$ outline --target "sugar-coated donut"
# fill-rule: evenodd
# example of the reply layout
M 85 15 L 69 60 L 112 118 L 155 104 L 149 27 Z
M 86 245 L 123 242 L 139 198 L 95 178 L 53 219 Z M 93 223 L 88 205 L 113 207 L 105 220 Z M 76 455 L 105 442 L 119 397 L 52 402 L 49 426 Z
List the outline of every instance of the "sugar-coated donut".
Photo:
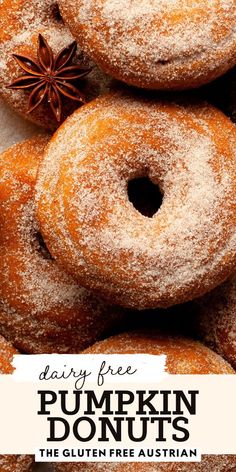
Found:
M 0 455 L 0 471 L 3 472 L 33 472 L 33 457 L 24 455 Z
M 198 332 L 202 338 L 211 348 L 215 350 L 236 368 L 236 273 L 224 283 L 224 284 L 203 297 L 196 301 L 196 309 L 197 313 L 196 318 L 196 326 Z
M 55 472 L 128 472 L 234 472 L 236 464 L 236 456 L 230 455 L 204 455 L 200 463 L 150 463 L 55 463 Z
M 132 85 L 152 89 L 181 89 L 195 87 L 208 82 L 221 75 L 236 64 L 236 6 L 234 0 L 167 0 L 163 1 L 157 0 L 59 0 L 60 9 L 63 17 L 82 48 L 89 53 L 95 62 L 107 72 L 116 78 Z
M 32 470 L 31 467 L 33 463 L 33 458 L 29 456 L 21 455 L 0 455 L 0 472 L 29 472 Z M 12 373 L 13 368 L 11 363 L 13 358 L 13 355 L 17 354 L 17 350 L 8 342 L 0 335 L 0 373 L 4 374 L 8 374 Z
M 51 257 L 41 238 L 34 212 L 34 191 L 37 169 L 49 137 L 41 136 L 17 145 L 4 152 L 0 158 L 0 261 L 0 332 L 20 349 L 30 353 L 37 353 L 56 352 L 63 353 L 80 351 L 99 338 L 105 329 L 110 327 L 120 316 L 120 311 L 107 305 L 84 288 L 79 287 L 73 279 L 62 271 Z
M 166 354 L 166 370 L 172 374 L 235 374 L 234 370 L 219 356 L 199 342 L 178 337 L 170 337 L 148 332 L 137 332 L 135 333 L 127 333 L 112 337 L 97 343 L 86 350 L 85 353 L 92 354 L 138 354 L 142 353 L 147 354 L 157 355 Z M 179 463 L 108 463 L 104 464 L 88 463 L 67 463 L 55 464 L 55 472 L 97 472 L 104 470 L 107 472 L 176 472 L 208 472 L 230 472 L 229 466 L 236 466 L 236 456 L 204 456 L 202 463 L 193 463 L 189 464 Z
M 92 354 L 137 354 L 166 355 L 166 370 L 171 374 L 235 374 L 234 369 L 220 356 L 199 342 L 188 338 L 184 338 L 177 336 L 169 336 L 154 332 L 146 331 L 138 331 L 119 334 L 98 342 L 86 349 L 83 353 Z
M 165 101 L 159 102 L 120 93 L 115 93 L 101 97 L 75 112 L 60 128 L 52 139 L 40 168 L 37 183 L 37 213 L 43 235 L 54 258 L 84 286 L 100 291 L 106 297 L 122 305 L 137 308 L 166 307 L 186 301 L 202 295 L 224 281 L 234 268 L 236 261 L 236 127 L 221 112 L 206 104 L 181 105 Z M 146 217 L 137 210 L 128 198 L 128 183 L 139 177 L 147 177 L 160 188 L 163 198 L 162 205 L 152 218 Z
M 13 370 L 12 364 L 13 356 L 19 352 L 12 346 L 10 342 L 9 342 L 0 335 L 0 373 L 3 374 L 10 374 L 14 371 Z
M 14 0 L 14 2 L 9 2 L 9 0 L 1 0 L 0 5 L 0 74 L 1 78 L 0 85 L 0 95 L 18 112 L 25 117 L 38 124 L 49 129 L 57 128 L 58 124 L 54 117 L 49 105 L 46 100 L 36 109 L 32 113 L 27 114 L 29 93 L 33 90 L 13 90 L 6 87 L 16 79 L 24 74 L 11 54 L 17 54 L 31 56 L 37 61 L 38 35 L 42 34 L 48 42 L 55 54 L 72 43 L 74 39 L 71 35 L 68 29 L 64 24 L 59 12 L 57 4 L 54 0 Z M 78 87 L 84 95 L 87 101 L 97 96 L 109 86 L 110 79 L 95 66 L 91 62 L 87 57 L 78 50 L 73 63 L 85 66 L 93 67 L 92 72 L 78 83 Z M 81 105 L 80 104 L 64 97 L 63 100 L 63 110 L 62 121 L 69 114 Z

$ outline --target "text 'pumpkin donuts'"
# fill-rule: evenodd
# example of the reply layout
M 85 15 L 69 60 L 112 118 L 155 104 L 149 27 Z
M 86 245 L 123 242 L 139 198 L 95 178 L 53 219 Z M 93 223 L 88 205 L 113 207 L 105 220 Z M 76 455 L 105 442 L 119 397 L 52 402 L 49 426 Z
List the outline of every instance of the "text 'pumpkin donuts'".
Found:
M 235 158 L 236 154 L 236 128 L 223 114 L 207 104 L 185 106 L 167 102 L 150 101 L 120 94 L 108 94 L 87 105 L 73 114 L 53 137 L 40 168 L 37 185 L 37 211 L 41 229 L 51 252 L 58 262 L 83 285 L 101 291 L 107 298 L 126 306 L 141 308 L 170 306 L 192 299 L 205 293 L 226 279 L 235 266 L 236 252 L 236 182 Z M 147 177 L 160 188 L 163 198 L 162 207 L 150 218 L 146 217 L 137 210 L 128 197 L 128 184 L 139 177 Z
M 33 457 L 24 455 L 0 455 L 0 472 L 32 472 Z M 18 353 L 16 349 L 0 335 L 0 374 L 11 374 L 13 370 L 12 364 L 13 356 Z
M 0 261 L 0 332 L 20 349 L 30 353 L 62 352 L 78 352 L 92 343 L 121 316 L 120 310 L 108 306 L 90 292 L 78 286 L 76 282 L 59 268 L 48 252 L 39 231 L 38 224 L 35 217 L 34 190 L 38 166 L 49 138 L 45 137 L 38 137 L 16 145 L 3 153 L 0 158 Z
M 81 46 L 101 68 L 116 78 L 132 85 L 152 89 L 180 89 L 196 87 L 210 81 L 223 74 L 236 64 L 236 6 L 234 0 L 131 0 L 59 0 L 61 12 L 64 19 Z

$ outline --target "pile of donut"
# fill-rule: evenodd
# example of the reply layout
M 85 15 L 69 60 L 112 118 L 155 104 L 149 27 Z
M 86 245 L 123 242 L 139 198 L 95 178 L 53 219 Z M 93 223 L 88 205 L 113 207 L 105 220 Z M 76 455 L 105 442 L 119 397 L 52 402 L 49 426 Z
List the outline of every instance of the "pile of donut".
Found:
M 145 353 L 166 355 L 168 372 L 174 374 L 234 374 L 236 366 L 236 130 L 234 122 L 236 110 L 236 71 L 236 0 L 58 0 L 0 0 L 0 96 L 20 115 L 41 126 L 41 133 L 6 150 L 0 158 L 0 372 L 10 374 L 12 356 L 16 353 Z M 204 456 L 201 463 L 54 464 L 54 472 L 189 472 L 227 472 L 236 470 L 236 456 Z M 0 456 L 0 472 L 25 472 L 34 470 L 33 458 L 26 456 Z

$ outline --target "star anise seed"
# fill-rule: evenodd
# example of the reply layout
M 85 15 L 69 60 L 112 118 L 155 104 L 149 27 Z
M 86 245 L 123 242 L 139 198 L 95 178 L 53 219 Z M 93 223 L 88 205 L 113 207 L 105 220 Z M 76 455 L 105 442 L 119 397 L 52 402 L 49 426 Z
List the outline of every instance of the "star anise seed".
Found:
M 60 122 L 62 113 L 62 96 L 69 98 L 69 99 L 84 103 L 85 98 L 78 88 L 71 84 L 70 82 L 84 77 L 91 72 L 91 68 L 78 65 L 71 65 L 77 50 L 76 40 L 63 49 L 55 56 L 51 48 L 43 36 L 39 33 L 37 56 L 38 62 L 31 57 L 18 54 L 13 54 L 13 56 L 19 66 L 26 74 L 16 79 L 7 87 L 11 89 L 32 89 L 28 102 L 28 109 L 27 113 L 30 113 L 38 107 L 43 101 L 47 100 L 57 121 Z

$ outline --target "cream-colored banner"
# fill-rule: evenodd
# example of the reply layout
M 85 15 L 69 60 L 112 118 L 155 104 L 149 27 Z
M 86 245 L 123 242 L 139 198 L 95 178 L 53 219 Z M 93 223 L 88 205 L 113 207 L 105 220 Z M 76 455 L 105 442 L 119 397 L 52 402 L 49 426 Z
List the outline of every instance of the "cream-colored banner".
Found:
M 104 355 L 92 356 L 88 355 L 64 356 L 53 355 L 43 356 L 22 356 L 15 356 L 14 362 L 15 370 L 13 375 L 0 375 L 0 454 L 36 454 L 37 460 L 44 461 L 129 461 L 199 461 L 201 454 L 236 454 L 235 432 L 236 416 L 236 375 L 168 375 L 165 370 L 165 356 L 131 355 Z

